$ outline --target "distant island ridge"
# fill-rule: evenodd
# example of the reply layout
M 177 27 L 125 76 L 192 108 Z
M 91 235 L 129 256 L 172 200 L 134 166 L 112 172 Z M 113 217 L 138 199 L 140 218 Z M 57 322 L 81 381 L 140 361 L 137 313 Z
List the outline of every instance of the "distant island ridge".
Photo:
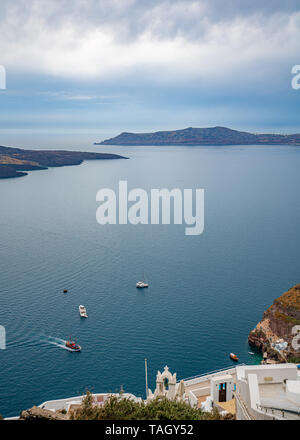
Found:
M 202 146 L 216 145 L 214 146 L 237 145 L 300 145 L 300 133 L 288 135 L 272 134 L 255 134 L 235 130 L 224 127 L 198 128 L 188 127 L 190 128 L 168 131 L 161 131 L 150 133 L 134 133 L 124 132 L 115 137 L 99 142 L 95 142 L 94 145 L 116 145 L 131 146 L 138 145 L 142 146 L 147 145 L 152 146 L 175 145 Z
M 24 171 L 41 170 L 45 170 L 49 167 L 60 167 L 65 166 L 80 165 L 83 161 L 88 160 L 122 159 L 127 159 L 124 157 L 119 155 L 107 153 L 96 153 L 73 151 L 31 150 L 27 150 L 15 148 L 0 146 L 0 179 L 26 176 L 28 174 Z

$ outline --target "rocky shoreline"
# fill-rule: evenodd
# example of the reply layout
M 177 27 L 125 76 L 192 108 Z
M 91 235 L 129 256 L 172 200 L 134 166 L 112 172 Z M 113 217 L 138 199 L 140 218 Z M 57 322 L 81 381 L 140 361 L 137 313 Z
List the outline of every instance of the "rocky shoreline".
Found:
M 248 341 L 249 345 L 262 354 L 263 358 L 262 363 L 267 364 L 289 362 L 300 363 L 300 284 L 290 289 L 274 301 L 273 305 L 265 311 L 262 319 L 250 333 L 248 337 Z M 299 338 L 297 335 L 299 331 Z
M 96 153 L 75 151 L 51 150 L 27 150 L 16 148 L 6 147 L 0 146 L 0 179 L 22 177 L 28 174 L 24 171 L 45 170 L 51 167 L 61 167 L 66 166 L 79 165 L 86 160 L 101 160 L 124 159 L 128 158 L 119 155 L 108 153 Z

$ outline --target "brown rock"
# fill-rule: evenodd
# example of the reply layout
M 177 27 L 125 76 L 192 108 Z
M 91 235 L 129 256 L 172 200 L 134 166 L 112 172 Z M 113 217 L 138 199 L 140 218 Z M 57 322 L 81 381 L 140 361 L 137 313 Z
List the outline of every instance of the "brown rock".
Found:
M 41 420 L 68 420 L 68 416 L 60 413 L 44 409 L 34 406 L 31 409 L 25 410 L 21 412 L 20 416 L 20 420 L 38 421 Z
M 255 348 L 259 351 L 262 351 L 264 346 L 267 342 L 267 340 L 260 330 L 254 329 L 256 330 L 251 331 L 248 337 L 248 341 L 249 345 Z
M 277 359 L 283 361 L 287 361 L 287 359 L 294 359 L 293 362 L 300 356 L 300 352 L 293 349 L 292 343 L 295 333 L 293 330 L 294 326 L 300 325 L 300 284 L 293 287 L 276 299 L 272 305 L 264 312 L 262 320 L 257 325 L 255 329 L 251 331 L 248 337 L 249 344 L 263 353 L 267 348 L 268 354 L 268 358 Z M 278 355 L 278 352 L 274 350 L 271 345 L 279 339 L 282 339 L 288 343 L 288 347 L 284 355 Z

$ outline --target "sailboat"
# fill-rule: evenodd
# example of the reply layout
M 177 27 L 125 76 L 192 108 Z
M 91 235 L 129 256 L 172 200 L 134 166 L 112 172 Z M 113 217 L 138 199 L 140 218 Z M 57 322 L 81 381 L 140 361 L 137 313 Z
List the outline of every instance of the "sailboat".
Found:
M 138 281 L 136 284 L 136 288 L 142 289 L 143 288 L 148 288 L 149 286 L 149 285 L 145 280 L 145 276 L 143 273 L 143 281 Z

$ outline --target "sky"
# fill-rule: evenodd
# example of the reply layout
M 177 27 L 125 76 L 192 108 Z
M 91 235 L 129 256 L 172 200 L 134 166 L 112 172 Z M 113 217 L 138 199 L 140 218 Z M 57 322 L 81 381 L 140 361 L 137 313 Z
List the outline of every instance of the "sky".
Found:
M 270 132 L 285 133 L 300 132 L 300 90 L 294 90 L 291 85 L 293 65 L 300 65 L 300 0 L 273 1 L 249 0 L 21 0 L 0 0 L 0 64 L 6 69 L 6 90 L 0 90 L 0 144 L 23 146 L 49 146 L 63 142 L 87 145 L 125 131 L 139 132 L 220 125 L 255 132 Z

